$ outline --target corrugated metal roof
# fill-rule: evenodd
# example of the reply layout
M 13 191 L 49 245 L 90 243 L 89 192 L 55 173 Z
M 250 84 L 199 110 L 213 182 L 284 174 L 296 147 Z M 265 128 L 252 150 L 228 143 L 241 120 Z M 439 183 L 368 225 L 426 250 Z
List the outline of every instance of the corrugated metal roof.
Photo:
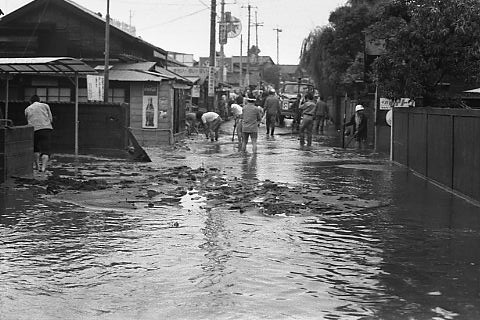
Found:
M 153 71 L 156 64 L 156 62 L 140 62 L 136 63 L 132 63 L 118 64 L 114 66 L 113 65 L 113 69 L 120 70 L 130 70 L 149 71 Z
M 190 81 L 186 78 L 179 75 L 167 69 L 157 66 L 155 67 L 155 71 L 167 77 L 189 83 Z
M 77 59 L 68 57 L 41 57 L 39 58 L 0 58 L 0 73 L 23 74 L 58 74 L 63 75 L 86 74 L 93 74 L 97 73 L 95 70 L 83 62 Z
M 462 92 L 469 93 L 480 93 L 480 88 L 475 88 L 477 89 L 466 90 L 468 91 L 464 91 Z
M 141 82 L 145 82 L 150 81 L 159 82 L 163 80 L 167 80 L 172 79 L 164 76 L 157 73 L 150 72 L 146 72 L 135 70 L 117 70 L 113 69 L 109 71 L 109 80 L 114 81 L 118 81 Z

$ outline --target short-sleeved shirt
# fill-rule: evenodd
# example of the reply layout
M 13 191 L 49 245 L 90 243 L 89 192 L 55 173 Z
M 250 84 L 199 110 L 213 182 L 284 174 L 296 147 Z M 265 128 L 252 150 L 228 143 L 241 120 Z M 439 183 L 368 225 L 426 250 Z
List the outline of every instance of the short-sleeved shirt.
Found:
M 258 125 L 260 122 L 262 118 L 262 110 L 253 104 L 251 103 L 247 103 L 247 104 L 243 109 L 243 113 L 242 128 L 243 132 L 258 132 Z
M 308 101 L 306 102 L 300 106 L 300 109 L 304 112 L 301 114 L 308 116 L 315 116 L 316 112 L 316 105 L 315 103 L 311 101 Z
M 237 117 L 241 115 L 242 115 L 243 109 L 241 106 L 235 103 L 231 105 L 231 111 L 233 115 Z
M 42 129 L 53 129 L 52 125 L 53 119 L 50 108 L 47 104 L 38 102 L 34 102 L 29 106 L 25 110 L 25 116 L 29 125 L 32 125 L 34 128 L 34 132 Z
M 202 121 L 205 125 L 207 122 L 211 122 L 218 118 L 220 116 L 217 113 L 213 112 L 207 112 L 203 114 L 201 118 Z

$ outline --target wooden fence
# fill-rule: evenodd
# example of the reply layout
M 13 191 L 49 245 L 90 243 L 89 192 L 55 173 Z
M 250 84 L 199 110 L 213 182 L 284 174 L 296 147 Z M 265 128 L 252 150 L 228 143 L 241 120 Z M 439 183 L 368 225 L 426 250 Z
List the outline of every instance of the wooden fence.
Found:
M 407 167 L 430 180 L 442 185 L 475 201 L 480 203 L 480 110 L 475 110 L 439 108 L 396 108 L 394 112 L 393 125 L 393 160 Z
M 109 156 L 123 156 L 128 145 L 128 135 L 126 131 L 129 121 L 128 117 L 129 113 L 128 104 L 122 104 L 82 103 L 79 106 L 79 133 L 78 140 L 80 154 L 93 154 Z M 52 153 L 73 153 L 75 148 L 75 107 L 73 103 L 53 103 L 48 103 L 51 109 L 54 119 L 54 129 L 52 137 Z M 26 120 L 23 112 L 28 105 L 28 102 L 9 102 L 9 117 L 13 122 L 15 126 L 26 125 Z

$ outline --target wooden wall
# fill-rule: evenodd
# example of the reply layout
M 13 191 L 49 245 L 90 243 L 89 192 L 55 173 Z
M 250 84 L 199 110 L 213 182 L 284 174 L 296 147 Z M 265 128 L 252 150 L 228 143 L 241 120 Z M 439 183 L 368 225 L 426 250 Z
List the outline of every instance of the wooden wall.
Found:
M 437 108 L 395 108 L 393 126 L 394 127 L 393 160 L 408 167 L 419 174 L 469 198 L 480 202 L 480 144 L 478 140 L 480 136 L 480 110 Z
M 131 84 L 130 89 L 130 128 L 141 146 L 151 146 L 168 145 L 174 143 L 172 131 L 173 125 L 173 90 L 170 84 L 167 81 L 159 83 L 158 95 L 159 101 L 161 100 L 165 101 L 164 106 L 159 106 L 158 111 L 158 128 L 142 128 L 143 93 L 144 83 L 142 82 L 136 82 Z M 161 111 L 166 111 L 166 116 L 162 117 L 160 114 Z

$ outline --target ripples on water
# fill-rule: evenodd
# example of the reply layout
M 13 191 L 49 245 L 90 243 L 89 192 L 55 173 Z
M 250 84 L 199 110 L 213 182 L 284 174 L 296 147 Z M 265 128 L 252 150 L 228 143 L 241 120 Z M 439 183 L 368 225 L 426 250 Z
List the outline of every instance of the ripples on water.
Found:
M 0 309 L 3 319 L 173 319 L 251 318 L 286 319 L 480 319 L 479 221 L 472 208 L 434 189 L 425 191 L 422 183 L 401 172 L 348 168 L 324 164 L 304 168 L 305 181 L 339 194 L 353 194 L 368 199 L 382 199 L 390 204 L 385 207 L 329 216 L 265 216 L 254 210 L 243 213 L 205 206 L 204 199 L 195 194 L 185 195 L 177 207 L 146 208 L 134 211 L 105 211 L 87 210 L 67 205 L 52 205 L 40 200 L 34 207 L 28 202 L 16 204 L 0 216 Z M 245 161 L 249 178 L 254 179 L 258 174 L 252 168 L 261 167 L 263 162 Z M 422 195 L 423 202 L 415 197 L 419 191 Z

